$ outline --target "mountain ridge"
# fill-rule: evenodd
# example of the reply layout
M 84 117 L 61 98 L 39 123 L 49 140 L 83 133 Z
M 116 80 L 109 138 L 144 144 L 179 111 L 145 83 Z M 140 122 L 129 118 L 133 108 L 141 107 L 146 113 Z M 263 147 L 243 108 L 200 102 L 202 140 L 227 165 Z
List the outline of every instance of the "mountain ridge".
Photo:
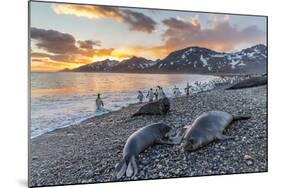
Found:
M 267 47 L 262 44 L 259 44 L 243 49 L 237 52 L 218 52 L 211 49 L 201 47 L 197 46 L 189 47 L 174 51 L 161 60 L 154 61 L 142 57 L 132 56 L 131 58 L 120 61 L 107 59 L 78 67 L 79 68 L 61 70 L 64 72 L 109 72 L 132 73 L 199 73 L 203 74 L 214 73 L 263 73 L 267 72 Z

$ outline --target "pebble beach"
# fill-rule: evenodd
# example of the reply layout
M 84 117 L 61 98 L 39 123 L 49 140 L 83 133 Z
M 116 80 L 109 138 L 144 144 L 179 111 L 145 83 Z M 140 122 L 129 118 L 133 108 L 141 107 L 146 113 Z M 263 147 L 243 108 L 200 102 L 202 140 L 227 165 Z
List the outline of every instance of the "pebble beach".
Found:
M 262 172 L 267 172 L 267 86 L 263 86 L 251 88 L 234 90 L 225 90 L 227 84 L 212 90 L 195 94 L 188 97 L 184 96 L 170 99 L 171 105 L 171 111 L 166 116 L 148 116 L 130 117 L 144 104 L 134 104 L 116 111 L 93 118 L 88 119 L 76 125 L 55 130 L 44 134 L 35 138 L 30 141 L 30 186 L 63 185 L 82 183 L 96 183 L 113 181 L 112 175 L 116 164 L 122 159 L 122 151 L 128 137 L 134 132 L 142 127 L 154 123 L 163 122 L 179 130 L 184 126 L 189 125 L 202 113 L 213 110 L 225 111 L 234 115 L 250 115 L 251 119 L 234 122 L 225 130 L 224 134 L 236 137 L 232 139 L 213 142 L 195 152 L 183 152 L 179 145 L 156 145 L 149 148 L 139 155 L 137 160 L 139 173 L 133 178 L 124 177 L 118 181 L 153 179 L 228 174 Z

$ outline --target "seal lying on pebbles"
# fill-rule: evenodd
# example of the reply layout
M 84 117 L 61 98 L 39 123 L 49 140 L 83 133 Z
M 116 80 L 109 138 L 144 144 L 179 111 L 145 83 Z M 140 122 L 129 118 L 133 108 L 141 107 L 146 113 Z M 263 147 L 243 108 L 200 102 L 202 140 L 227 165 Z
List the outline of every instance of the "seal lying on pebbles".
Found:
M 127 140 L 123 150 L 123 159 L 117 164 L 113 175 L 116 180 L 120 179 L 125 173 L 127 177 L 135 176 L 137 174 L 138 170 L 136 160 L 136 156 L 147 148 L 155 144 L 178 144 L 180 143 L 178 139 L 176 139 L 178 136 L 173 137 L 176 133 L 172 127 L 162 123 L 158 123 L 156 124 L 152 124 L 144 127 L 140 129 L 131 135 Z
M 132 117 L 136 116 L 147 115 L 163 115 L 167 114 L 167 113 L 170 109 L 170 103 L 168 98 L 166 97 L 157 101 L 148 103 L 141 107 L 136 113 L 132 115 Z
M 191 126 L 187 127 L 185 132 L 183 136 L 183 140 L 181 146 L 184 150 L 188 150 L 189 151 L 195 150 L 217 139 L 221 140 L 229 138 L 233 138 L 228 136 L 223 135 L 223 131 L 228 125 L 234 121 L 239 120 L 249 119 L 251 117 L 249 116 L 234 116 L 228 113 L 220 111 L 210 111 L 202 114 L 198 117 L 196 119 Z
M 244 88 L 255 87 L 265 85 L 267 84 L 267 80 L 268 80 L 267 76 L 262 76 L 258 77 L 255 77 L 244 80 L 236 84 L 235 84 L 225 90 L 240 89 Z

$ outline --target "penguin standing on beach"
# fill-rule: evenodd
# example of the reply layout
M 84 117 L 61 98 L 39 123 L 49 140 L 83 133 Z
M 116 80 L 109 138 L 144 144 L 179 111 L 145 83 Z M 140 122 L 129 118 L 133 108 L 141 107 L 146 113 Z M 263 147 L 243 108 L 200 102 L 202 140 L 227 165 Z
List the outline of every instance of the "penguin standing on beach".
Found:
M 158 86 L 159 91 L 158 94 L 158 99 L 162 99 L 166 97 L 166 96 L 164 92 L 162 87 Z
M 179 87 L 178 89 L 175 85 L 174 88 L 172 90 L 175 97 L 177 97 L 181 95 L 181 93 L 179 89 Z
M 104 104 L 100 96 L 102 95 L 98 93 L 97 96 L 96 103 L 97 111 L 101 111 L 104 106 Z
M 139 89 L 137 98 L 139 101 L 139 103 L 142 103 L 143 101 L 144 96 L 142 92 L 142 90 L 141 92 Z
M 176 97 L 179 97 L 181 94 L 181 92 L 179 88 L 176 90 Z
M 189 82 L 187 82 L 186 88 L 184 88 L 186 95 L 187 98 L 190 94 L 190 91 L 189 90 L 191 86 L 190 87 Z
M 153 101 L 154 93 L 152 88 L 150 88 L 150 90 L 148 92 L 146 97 L 149 98 L 149 102 L 152 102 Z
M 156 102 L 158 100 L 158 96 L 159 94 L 157 88 L 154 94 Z

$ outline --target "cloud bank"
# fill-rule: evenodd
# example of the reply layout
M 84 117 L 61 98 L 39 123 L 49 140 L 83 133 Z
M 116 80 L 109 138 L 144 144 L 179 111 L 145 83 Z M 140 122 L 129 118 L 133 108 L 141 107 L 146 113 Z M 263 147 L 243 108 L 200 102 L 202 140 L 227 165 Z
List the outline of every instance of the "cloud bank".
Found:
M 126 58 L 130 57 L 129 55 L 116 52 L 114 48 L 92 48 L 95 46 L 101 46 L 101 41 L 84 40 L 86 41 L 79 40 L 77 41 L 74 36 L 67 33 L 63 33 L 55 30 L 49 30 L 32 27 L 30 33 L 33 41 L 37 49 L 32 49 L 31 57 L 33 62 L 35 62 L 41 69 L 44 65 L 46 69 L 48 66 L 60 69 L 62 65 L 65 67 L 75 67 L 83 64 L 92 63 L 93 59 L 95 58 L 113 56 L 113 55 L 118 58 Z M 57 67 L 54 66 L 56 63 Z
M 133 31 L 137 31 L 149 33 L 152 33 L 155 29 L 157 23 L 151 18 L 142 13 L 134 11 L 128 9 L 124 9 L 113 7 L 99 6 L 83 5 L 54 5 L 53 7 L 54 11 L 58 14 L 73 15 L 81 17 L 86 17 L 92 19 L 108 18 L 114 20 L 125 23 L 125 24 L 129 25 L 129 29 Z
M 265 43 L 266 37 L 265 39 L 266 34 L 262 31 L 255 25 L 251 25 L 241 30 L 239 30 L 235 27 L 230 24 L 228 19 L 218 22 L 214 23 L 213 27 L 209 28 L 203 28 L 199 21 L 196 19 L 189 21 L 180 20 L 175 18 L 171 18 L 163 20 L 163 24 L 167 27 L 166 31 L 164 32 L 162 36 L 164 43 L 163 48 L 169 49 L 173 50 L 183 48 L 190 46 L 199 46 L 209 48 L 220 51 L 230 51 L 234 50 L 237 45 L 244 43 L 254 44 L 259 43 Z

